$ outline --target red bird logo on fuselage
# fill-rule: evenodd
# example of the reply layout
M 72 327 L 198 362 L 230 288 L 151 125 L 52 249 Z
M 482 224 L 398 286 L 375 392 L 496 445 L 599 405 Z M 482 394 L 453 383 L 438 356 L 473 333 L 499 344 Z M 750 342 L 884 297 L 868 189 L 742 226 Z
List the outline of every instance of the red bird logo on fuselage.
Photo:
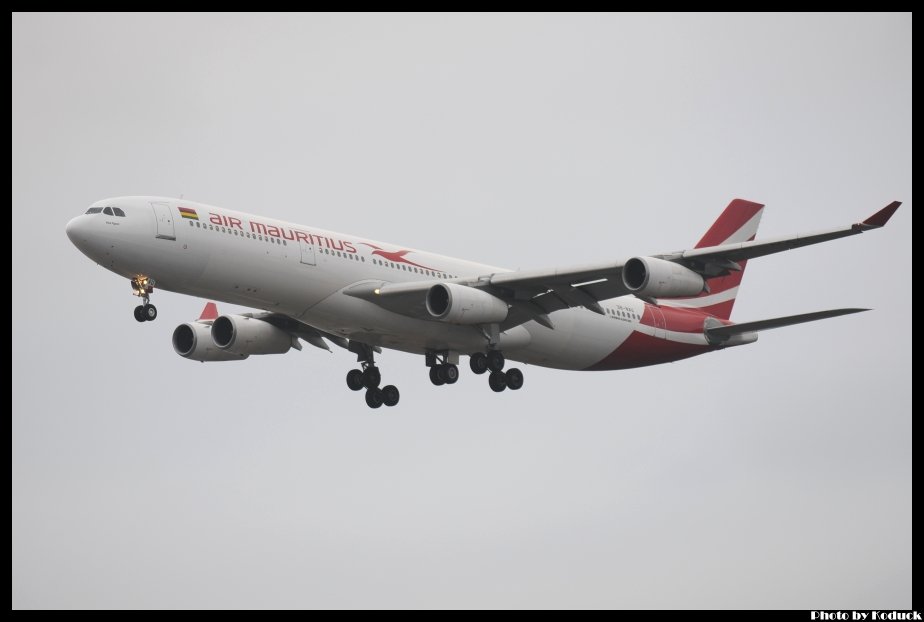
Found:
M 396 263 L 402 263 L 414 266 L 425 270 L 438 271 L 432 268 L 416 263 L 405 258 L 406 255 L 413 251 L 407 250 L 402 250 L 390 252 L 372 244 L 366 243 L 360 243 L 373 249 L 371 255 L 378 255 L 389 261 Z

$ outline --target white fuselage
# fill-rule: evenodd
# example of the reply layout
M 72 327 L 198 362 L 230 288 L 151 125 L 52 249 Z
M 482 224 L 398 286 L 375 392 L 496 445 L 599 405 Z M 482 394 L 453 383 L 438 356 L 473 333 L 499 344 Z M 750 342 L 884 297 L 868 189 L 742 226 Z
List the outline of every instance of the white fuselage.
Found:
M 123 197 L 96 202 L 95 206 L 117 206 L 125 212 L 124 218 L 100 213 L 80 215 L 68 224 L 67 234 L 82 252 L 107 269 L 127 278 L 144 275 L 155 280 L 156 288 L 285 314 L 323 331 L 372 345 L 415 353 L 446 351 L 466 354 L 484 350 L 488 339 L 480 327 L 448 324 L 437 320 L 422 320 L 392 312 L 360 298 L 342 294 L 344 289 L 365 282 L 403 283 L 413 281 L 464 282 L 508 270 L 390 244 L 182 200 L 154 197 Z M 554 312 L 554 331 L 531 321 L 501 335 L 501 345 L 508 358 L 531 364 L 564 369 L 586 369 L 601 361 L 636 331 L 649 329 L 639 323 L 645 303 L 631 296 L 605 301 L 606 316 L 580 308 Z

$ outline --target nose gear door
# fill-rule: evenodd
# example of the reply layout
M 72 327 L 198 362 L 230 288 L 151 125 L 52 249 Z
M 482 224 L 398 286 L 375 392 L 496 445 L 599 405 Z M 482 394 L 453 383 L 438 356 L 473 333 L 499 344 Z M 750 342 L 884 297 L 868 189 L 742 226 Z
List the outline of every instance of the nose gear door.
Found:
M 156 238 L 161 239 L 175 240 L 174 219 L 169 204 L 165 202 L 152 202 L 151 204 L 154 211 L 156 223 Z

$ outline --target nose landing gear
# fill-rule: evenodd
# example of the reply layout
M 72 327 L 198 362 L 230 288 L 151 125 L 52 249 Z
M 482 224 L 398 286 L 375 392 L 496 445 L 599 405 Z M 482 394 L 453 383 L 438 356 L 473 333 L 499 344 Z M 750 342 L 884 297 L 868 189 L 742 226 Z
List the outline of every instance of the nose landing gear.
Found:
M 149 277 L 143 276 L 137 276 L 131 279 L 131 284 L 134 295 L 142 298 L 142 304 L 137 306 L 134 310 L 134 317 L 139 322 L 152 321 L 157 318 L 157 310 L 155 306 L 150 303 L 150 296 L 154 289 L 155 281 Z

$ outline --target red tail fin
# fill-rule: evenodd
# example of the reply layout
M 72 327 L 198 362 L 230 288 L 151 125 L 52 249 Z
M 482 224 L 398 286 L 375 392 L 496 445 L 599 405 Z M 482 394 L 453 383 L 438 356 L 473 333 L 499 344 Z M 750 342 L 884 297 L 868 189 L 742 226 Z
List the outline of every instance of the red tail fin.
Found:
M 744 242 L 754 239 L 759 225 L 764 205 L 740 199 L 734 199 L 695 246 L 699 248 Z M 729 319 L 746 266 L 746 261 L 739 262 L 741 270 L 732 272 L 726 276 L 716 277 L 707 280 L 708 290 L 696 297 L 688 298 L 662 299 L 664 305 L 698 309 L 703 312 L 722 319 Z

